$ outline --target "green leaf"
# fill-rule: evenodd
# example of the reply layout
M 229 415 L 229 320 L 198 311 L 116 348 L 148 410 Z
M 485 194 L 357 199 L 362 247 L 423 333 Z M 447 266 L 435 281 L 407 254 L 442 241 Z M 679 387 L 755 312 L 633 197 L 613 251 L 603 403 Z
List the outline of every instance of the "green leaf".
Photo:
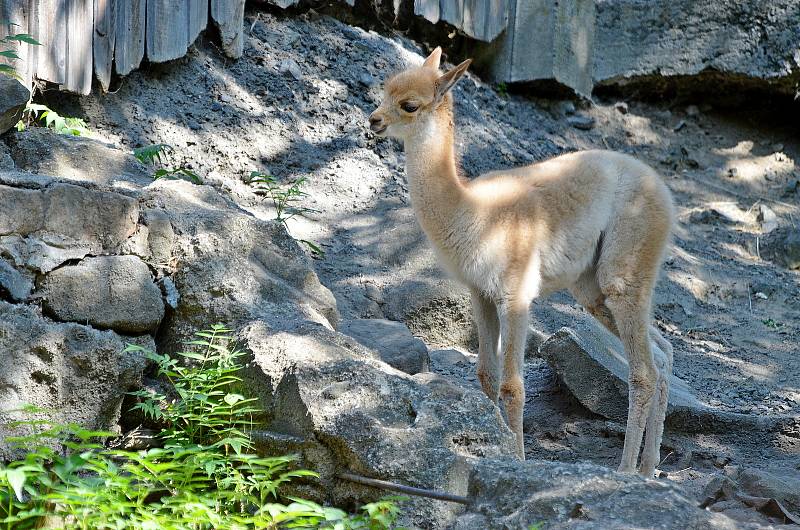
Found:
M 26 473 L 21 469 L 17 468 L 15 469 L 10 469 L 6 470 L 6 478 L 9 484 L 12 488 L 17 498 L 21 502 L 23 502 L 23 487 L 26 481 Z
M 42 45 L 30 35 L 22 33 L 21 34 L 11 35 L 7 37 L 7 39 L 25 43 L 33 45 Z

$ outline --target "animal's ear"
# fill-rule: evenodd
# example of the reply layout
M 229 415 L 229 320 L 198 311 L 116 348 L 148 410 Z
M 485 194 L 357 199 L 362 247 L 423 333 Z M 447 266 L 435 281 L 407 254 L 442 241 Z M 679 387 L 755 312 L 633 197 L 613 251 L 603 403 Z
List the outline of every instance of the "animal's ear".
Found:
M 473 59 L 468 59 L 455 67 L 438 78 L 435 84 L 435 98 L 437 102 L 441 100 L 448 91 L 456 84 L 466 71 Z
M 431 53 L 425 60 L 422 66 L 428 68 L 438 71 L 442 52 L 441 47 L 436 47 Z

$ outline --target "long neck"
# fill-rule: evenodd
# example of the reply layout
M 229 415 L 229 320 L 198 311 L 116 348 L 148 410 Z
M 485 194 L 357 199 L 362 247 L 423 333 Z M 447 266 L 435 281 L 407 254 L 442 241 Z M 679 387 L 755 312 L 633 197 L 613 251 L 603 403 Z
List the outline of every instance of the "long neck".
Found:
M 405 139 L 406 169 L 412 203 L 422 227 L 429 237 L 436 239 L 437 235 L 448 232 L 465 198 L 464 185 L 458 175 L 454 145 L 454 131 L 452 113 L 452 104 L 449 97 L 437 110 L 422 123 Z

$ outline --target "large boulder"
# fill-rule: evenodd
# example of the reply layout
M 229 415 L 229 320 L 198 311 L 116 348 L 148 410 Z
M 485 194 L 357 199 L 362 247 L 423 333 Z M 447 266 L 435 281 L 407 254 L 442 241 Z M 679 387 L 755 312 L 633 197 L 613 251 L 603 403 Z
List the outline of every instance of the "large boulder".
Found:
M 32 306 L 11 304 L 0 301 L 0 383 L 0 460 L 10 458 L 14 453 L 6 437 L 27 433 L 26 429 L 13 429 L 8 426 L 9 421 L 24 418 L 14 411 L 28 404 L 51 411 L 46 417 L 59 422 L 74 422 L 91 429 L 115 430 L 120 416 L 120 408 L 125 393 L 137 387 L 140 383 L 145 361 L 139 353 L 124 351 L 127 341 L 134 341 L 153 348 L 152 338 L 124 339 L 110 331 L 99 331 L 86 325 L 55 323 L 45 318 Z
M 0 135 L 15 126 L 22 116 L 22 113 L 30 97 L 30 90 L 17 80 L 6 75 L 0 74 Z
M 137 256 L 102 256 L 86 258 L 77 264 L 64 266 L 49 273 L 43 281 L 37 294 L 41 297 L 45 311 L 59 321 L 82 322 L 103 329 L 109 329 L 128 334 L 141 334 L 155 331 L 164 316 L 164 307 L 161 290 L 155 285 L 149 267 Z
M 571 529 L 594 530 L 648 528 L 691 530 L 744 530 L 761 526 L 744 524 L 722 515 L 703 510 L 678 487 L 670 483 L 620 473 L 592 464 L 569 464 L 545 461 L 520 462 L 500 460 L 484 460 L 477 464 L 470 475 L 469 492 L 472 502 L 451 528 L 455 530 L 483 529 L 488 530 L 524 529 L 536 524 L 546 524 L 547 529 Z
M 99 255 L 115 252 L 122 243 L 135 232 L 139 216 L 139 209 L 136 199 L 117 193 L 57 182 L 41 183 L 41 189 L 30 189 L 26 186 L 36 187 L 40 179 L 32 179 L 23 187 L 0 185 L 0 252 L 9 257 L 17 267 L 24 267 L 37 272 L 46 273 L 68 260 L 82 258 L 87 255 Z
M 409 375 L 387 365 L 373 352 L 362 347 L 352 339 L 312 322 L 277 332 L 262 322 L 254 322 L 240 333 L 239 340 L 254 357 L 245 379 L 251 388 L 259 389 L 270 414 L 265 450 L 286 450 L 285 438 L 295 439 L 308 467 L 321 473 L 321 486 L 317 493 L 320 498 L 340 505 L 377 499 L 381 492 L 335 479 L 336 473 L 347 472 L 396 481 L 415 486 L 465 494 L 470 466 L 479 458 L 514 457 L 514 441 L 497 408 L 479 389 L 463 389 L 432 373 Z M 443 528 L 454 516 L 457 506 L 416 497 L 406 504 L 407 523 L 424 528 Z
M 562 328 L 540 346 L 540 354 L 555 370 L 559 378 L 579 401 L 590 410 L 607 418 L 624 422 L 627 417 L 628 405 L 628 365 L 623 347 L 618 338 L 611 333 L 590 316 L 576 312 L 572 326 Z M 685 382 L 672 375 L 669 381 L 670 385 L 668 415 L 683 410 L 697 411 L 706 409 L 694 396 Z M 663 356 L 655 344 L 651 344 L 655 356 Z
M 89 138 L 56 134 L 46 128 L 32 127 L 14 134 L 7 139 L 13 160 L 18 168 L 38 174 L 55 176 L 63 180 L 90 182 L 100 185 L 131 189 L 145 186 L 152 181 L 152 171 L 138 161 L 133 155 L 101 141 Z
M 258 318 L 279 329 L 298 320 L 311 320 L 332 328 L 338 323 L 339 317 L 334 295 L 321 284 L 307 256 L 281 223 L 260 220 L 240 209 L 210 186 L 199 186 L 183 181 L 157 181 L 144 190 L 142 216 L 147 224 L 147 245 L 140 245 L 148 261 L 169 260 L 161 265 L 168 270 L 180 296 L 163 339 L 174 346 L 197 330 L 217 321 L 236 328 Z
M 410 374 L 429 371 L 430 361 L 427 347 L 423 341 L 414 337 L 404 323 L 380 319 L 355 319 L 340 322 L 339 331 L 354 338 L 361 344 L 378 352 L 382 360 L 393 367 Z

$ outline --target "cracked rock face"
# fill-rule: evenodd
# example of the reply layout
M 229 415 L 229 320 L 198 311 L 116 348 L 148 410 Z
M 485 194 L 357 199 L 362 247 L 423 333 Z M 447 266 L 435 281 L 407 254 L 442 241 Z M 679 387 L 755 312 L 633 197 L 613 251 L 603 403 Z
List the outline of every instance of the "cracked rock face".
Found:
M 590 464 L 568 464 L 544 461 L 521 462 L 497 460 L 485 460 L 476 465 L 470 476 L 469 493 L 474 500 L 452 528 L 456 530 L 528 528 L 532 524 L 546 522 L 548 529 L 579 529 L 593 530 L 647 528 L 679 528 L 687 530 L 735 530 L 761 527 L 741 524 L 723 515 L 702 510 L 676 486 L 662 481 L 621 474 L 606 468 Z
M 30 97 L 30 92 L 25 86 L 15 79 L 5 75 L 0 75 L 0 135 L 13 127 L 22 116 L 22 112 Z
M 375 490 L 336 480 L 334 473 L 348 471 L 370 476 L 385 477 L 414 486 L 465 494 L 470 467 L 480 457 L 514 457 L 514 439 L 496 407 L 480 390 L 463 388 L 436 374 L 423 373 L 412 376 L 394 369 L 350 338 L 313 323 L 301 324 L 292 329 L 275 332 L 259 321 L 240 332 L 240 341 L 254 355 L 246 379 L 251 388 L 260 387 L 272 419 L 267 428 L 273 437 L 264 442 L 267 449 L 287 435 L 295 439 L 308 465 L 321 473 L 322 491 L 318 493 L 322 498 L 338 504 L 376 499 L 382 495 Z M 445 528 L 459 508 L 455 505 L 415 497 L 405 505 L 406 526 L 426 528 Z
M 126 392 L 136 388 L 140 383 L 145 361 L 139 353 L 125 352 L 125 341 L 115 333 L 108 331 L 99 331 L 88 326 L 69 323 L 55 323 L 44 317 L 33 306 L 10 304 L 0 300 L 0 386 L 0 459 L 10 458 L 14 452 L 6 440 L 7 436 L 24 434 L 29 431 L 10 428 L 6 422 L 23 418 L 12 411 L 27 404 L 54 411 L 56 421 L 77 423 L 87 428 L 102 430 L 114 430 L 119 417 L 122 400 Z M 125 339 L 153 348 L 153 340 L 149 337 L 134 339 Z
M 68 265 L 50 272 L 41 284 L 38 294 L 42 298 L 45 311 L 57 320 L 69 322 L 85 322 L 95 327 L 114 330 L 126 334 L 141 334 L 155 331 L 164 316 L 164 305 L 159 287 L 155 285 L 148 266 L 136 256 L 103 256 L 84 259 L 76 265 Z

